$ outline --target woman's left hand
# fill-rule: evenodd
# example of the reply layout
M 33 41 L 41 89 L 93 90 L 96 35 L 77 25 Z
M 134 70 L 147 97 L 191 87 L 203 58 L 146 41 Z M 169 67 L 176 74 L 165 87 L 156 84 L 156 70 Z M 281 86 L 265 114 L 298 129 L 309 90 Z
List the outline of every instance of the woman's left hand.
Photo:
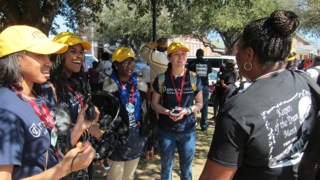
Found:
M 83 119 L 83 124 L 85 125 L 86 129 L 89 129 L 93 124 L 98 123 L 100 115 L 100 112 L 96 106 L 95 107 L 95 113 L 96 115 L 94 120 L 90 121 L 86 119 Z M 87 104 L 85 107 L 88 106 Z M 78 123 L 78 120 L 77 121 Z

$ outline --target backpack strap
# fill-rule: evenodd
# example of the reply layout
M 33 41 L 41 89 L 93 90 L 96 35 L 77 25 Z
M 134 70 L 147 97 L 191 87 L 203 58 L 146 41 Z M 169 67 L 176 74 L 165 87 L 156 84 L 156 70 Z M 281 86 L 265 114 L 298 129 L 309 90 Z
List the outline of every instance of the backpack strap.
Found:
M 310 134 L 309 140 L 299 165 L 298 172 L 298 174 L 299 180 L 313 180 L 317 178 L 315 177 L 319 177 L 318 172 L 320 168 L 320 130 L 319 132 L 320 126 L 320 118 L 319 115 L 312 130 Z M 314 80 L 305 73 L 300 71 L 297 71 L 299 75 L 303 76 L 306 80 L 311 88 L 312 94 L 316 99 L 318 103 L 320 99 L 320 88 Z
M 197 76 L 196 72 L 190 71 L 189 72 L 190 76 L 190 80 L 192 87 L 193 91 L 196 91 L 197 89 Z
M 162 73 L 158 75 L 158 85 L 160 94 L 164 93 L 163 92 L 163 86 L 165 79 L 165 73 Z

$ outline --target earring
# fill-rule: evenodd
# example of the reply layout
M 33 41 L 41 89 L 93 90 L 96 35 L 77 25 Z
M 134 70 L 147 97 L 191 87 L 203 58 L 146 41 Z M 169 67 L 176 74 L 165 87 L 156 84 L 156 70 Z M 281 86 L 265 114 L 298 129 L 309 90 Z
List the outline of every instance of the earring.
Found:
M 246 71 L 250 71 L 252 68 L 252 63 L 251 62 L 247 62 L 244 64 L 244 68 Z M 246 66 L 249 65 L 249 68 Z

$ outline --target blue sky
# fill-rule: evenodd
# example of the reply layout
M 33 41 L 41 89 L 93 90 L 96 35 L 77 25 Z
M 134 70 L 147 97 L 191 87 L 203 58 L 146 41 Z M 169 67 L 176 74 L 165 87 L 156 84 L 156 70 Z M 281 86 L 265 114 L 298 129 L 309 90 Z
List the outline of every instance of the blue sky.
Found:
M 59 28 L 58 33 L 61 32 L 69 30 L 68 29 L 64 24 L 65 21 L 64 20 L 62 17 L 63 16 L 57 16 L 55 19 L 55 20 L 57 23 L 58 25 L 59 23 L 60 29 Z M 49 38 L 52 39 L 54 38 L 54 35 L 50 34 L 49 33 Z

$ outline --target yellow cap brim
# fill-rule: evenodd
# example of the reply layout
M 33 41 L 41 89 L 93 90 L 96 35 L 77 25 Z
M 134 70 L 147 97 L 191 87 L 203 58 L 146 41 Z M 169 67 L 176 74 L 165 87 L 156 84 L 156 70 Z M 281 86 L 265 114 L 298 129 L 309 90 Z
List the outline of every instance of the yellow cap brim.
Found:
M 91 48 L 92 47 L 90 43 L 86 41 L 82 41 L 81 44 L 84 50 L 90 50 Z
M 38 43 L 25 49 L 27 51 L 28 51 L 39 54 L 58 54 L 63 53 L 67 51 L 68 47 L 67 45 L 53 42 L 49 40 L 47 41 L 43 41 L 42 43 Z

